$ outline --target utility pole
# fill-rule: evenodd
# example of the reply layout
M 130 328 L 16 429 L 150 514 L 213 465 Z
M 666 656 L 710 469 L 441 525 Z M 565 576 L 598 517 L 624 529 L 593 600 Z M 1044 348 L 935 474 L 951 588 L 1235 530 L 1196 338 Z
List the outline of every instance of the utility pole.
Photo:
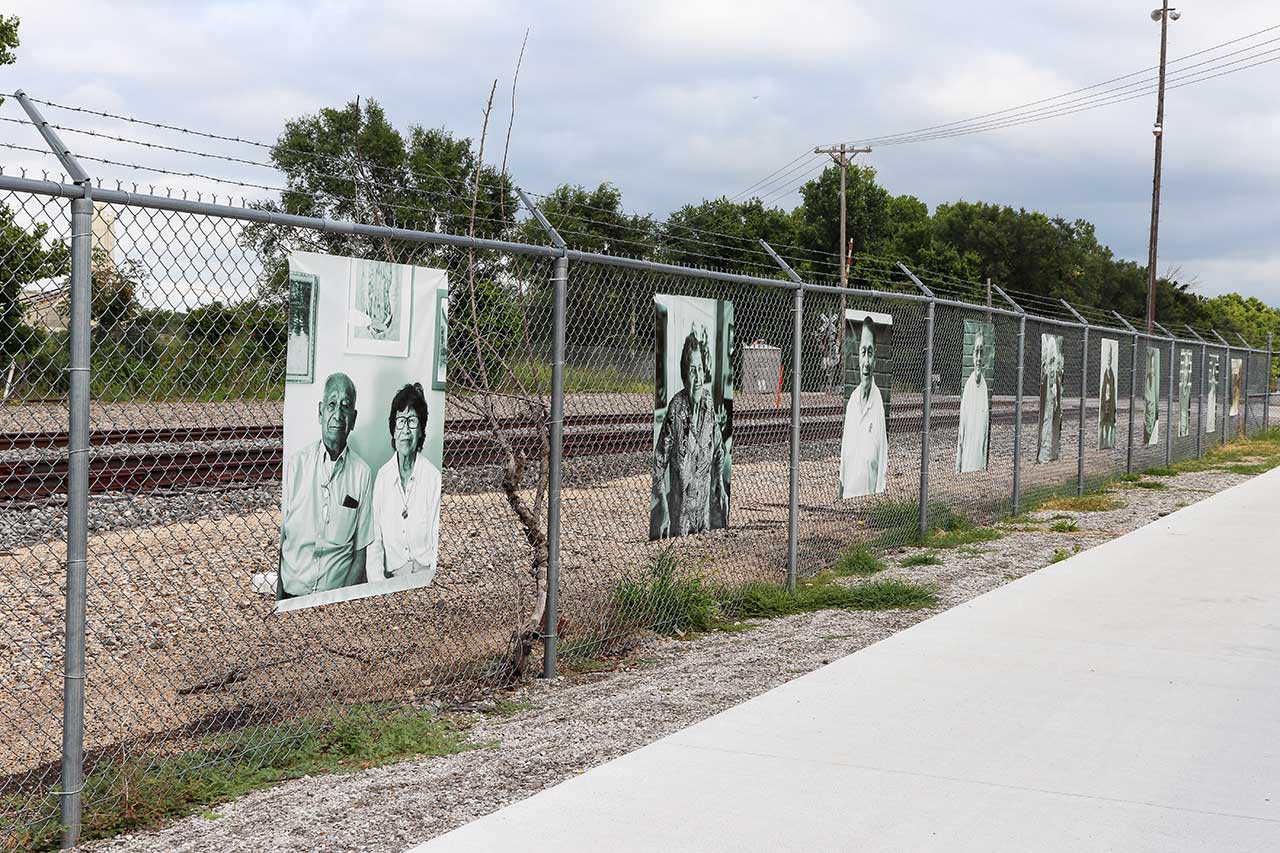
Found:
M 1161 32 L 1157 110 L 1153 131 L 1155 143 L 1154 168 L 1149 253 L 1149 281 L 1146 332 L 1151 335 L 1155 317 L 1157 270 L 1157 251 L 1160 198 L 1162 149 L 1163 134 L 1168 20 L 1179 20 L 1180 13 L 1170 7 L 1167 0 L 1163 0 L 1162 7 L 1151 12 L 1151 19 L 1161 24 Z
M 848 281 L 847 230 L 847 208 L 846 193 L 847 171 L 852 158 L 860 153 L 870 153 L 872 148 L 852 148 L 843 143 L 838 146 L 824 148 L 820 147 L 814 149 L 814 154 L 828 154 L 840 167 L 840 235 L 839 239 L 841 295 L 840 295 L 836 360 L 838 365 L 843 353 L 846 321 L 845 319 Z

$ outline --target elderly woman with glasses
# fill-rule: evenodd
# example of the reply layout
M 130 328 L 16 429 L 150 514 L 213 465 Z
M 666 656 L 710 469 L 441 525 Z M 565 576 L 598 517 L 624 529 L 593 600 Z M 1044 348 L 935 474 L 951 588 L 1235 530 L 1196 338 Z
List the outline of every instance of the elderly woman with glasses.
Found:
M 368 551 L 368 575 L 370 581 L 425 573 L 422 584 L 429 584 L 435 573 L 442 479 L 440 473 L 422 452 L 429 412 L 422 386 L 416 383 L 402 387 L 393 398 L 388 424 L 395 455 L 378 470 L 373 489 L 373 542 Z

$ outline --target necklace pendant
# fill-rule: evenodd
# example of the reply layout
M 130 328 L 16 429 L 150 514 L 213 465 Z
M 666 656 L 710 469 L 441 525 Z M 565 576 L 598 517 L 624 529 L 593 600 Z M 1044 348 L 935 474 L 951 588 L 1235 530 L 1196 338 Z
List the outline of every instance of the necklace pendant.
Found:
M 407 520 L 408 514 L 407 508 L 406 508 L 402 510 L 402 518 Z

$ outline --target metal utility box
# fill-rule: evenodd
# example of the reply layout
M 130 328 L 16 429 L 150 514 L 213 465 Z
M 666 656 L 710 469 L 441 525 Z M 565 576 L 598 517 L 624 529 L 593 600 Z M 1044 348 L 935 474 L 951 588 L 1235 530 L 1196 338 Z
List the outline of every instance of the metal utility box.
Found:
M 757 393 L 772 393 L 777 390 L 781 365 L 781 349 L 766 343 L 762 340 L 756 340 L 743 348 L 741 388 L 744 392 Z

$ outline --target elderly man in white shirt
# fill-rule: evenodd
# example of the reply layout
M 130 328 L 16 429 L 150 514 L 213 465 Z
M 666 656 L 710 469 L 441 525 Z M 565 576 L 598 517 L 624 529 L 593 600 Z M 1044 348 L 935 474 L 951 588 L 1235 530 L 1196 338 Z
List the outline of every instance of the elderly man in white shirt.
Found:
M 847 498 L 885 492 L 887 480 L 887 442 L 885 412 L 881 393 L 875 382 L 875 348 L 874 331 L 871 318 L 867 317 L 862 324 L 858 352 L 859 358 L 860 382 L 847 403 L 842 437 L 840 471 L 840 498 Z
M 395 455 L 378 470 L 373 490 L 373 515 L 374 533 L 368 560 L 372 581 L 413 575 L 424 586 L 430 583 L 436 571 L 437 545 L 440 511 L 442 478 L 439 471 L 422 452 L 429 413 L 422 386 L 416 383 L 402 387 L 393 398 L 388 424 Z
M 346 443 L 356 421 L 356 389 L 348 376 L 336 372 L 326 379 L 318 411 L 322 439 L 301 449 L 288 459 L 282 476 L 282 513 L 280 571 L 278 597 L 283 599 L 350 586 L 364 581 L 366 550 L 372 541 L 372 472 L 368 465 Z
M 980 325 L 973 334 L 973 370 L 966 381 L 961 394 L 956 462 L 956 471 L 962 473 L 985 471 L 988 463 L 988 440 L 989 432 L 990 388 L 984 376 L 986 332 Z

